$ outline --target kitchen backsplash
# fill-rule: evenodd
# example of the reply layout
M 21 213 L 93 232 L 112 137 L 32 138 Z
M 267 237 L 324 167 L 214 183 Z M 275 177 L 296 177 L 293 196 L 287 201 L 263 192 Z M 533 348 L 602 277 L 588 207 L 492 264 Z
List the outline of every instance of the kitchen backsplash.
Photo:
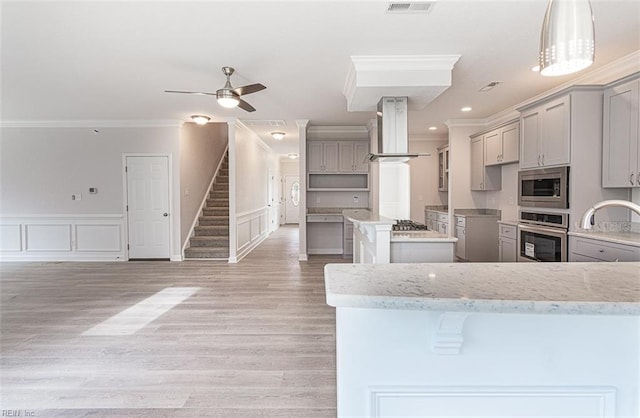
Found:
M 604 232 L 627 232 L 640 233 L 640 223 L 636 222 L 596 222 L 592 228 L 593 231 Z M 580 226 L 580 222 L 575 222 L 572 229 L 577 231 L 581 230 Z

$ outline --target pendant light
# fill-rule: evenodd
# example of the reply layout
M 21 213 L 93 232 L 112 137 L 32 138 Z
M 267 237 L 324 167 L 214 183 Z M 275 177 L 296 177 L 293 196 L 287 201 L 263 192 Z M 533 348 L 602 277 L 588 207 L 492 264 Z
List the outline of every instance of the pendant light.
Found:
M 544 19 L 541 34 L 539 59 L 540 73 L 544 76 L 561 76 L 579 71 L 590 66 L 594 62 L 595 39 L 594 21 L 590 1 L 586 0 L 549 0 Z

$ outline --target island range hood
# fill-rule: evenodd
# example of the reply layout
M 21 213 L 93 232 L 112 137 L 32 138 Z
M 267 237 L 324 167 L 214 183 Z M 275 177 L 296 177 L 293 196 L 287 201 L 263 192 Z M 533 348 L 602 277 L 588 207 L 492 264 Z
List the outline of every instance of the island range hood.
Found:
M 432 154 L 426 153 L 408 153 L 408 97 L 382 97 L 377 106 L 378 153 L 370 153 L 367 157 L 369 161 L 388 162 L 405 162 L 412 158 L 423 156 L 429 156 Z

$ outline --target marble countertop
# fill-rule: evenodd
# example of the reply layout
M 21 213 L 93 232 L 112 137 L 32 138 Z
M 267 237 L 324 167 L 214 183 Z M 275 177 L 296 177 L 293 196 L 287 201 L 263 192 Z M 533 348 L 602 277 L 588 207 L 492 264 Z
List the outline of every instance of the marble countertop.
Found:
M 501 211 L 493 209 L 454 209 L 454 216 L 463 216 L 467 217 L 476 216 L 482 216 L 501 217 Z
M 397 224 L 395 220 L 390 218 L 384 217 L 378 214 L 367 209 L 349 209 L 342 212 L 343 216 L 350 221 L 356 223 L 362 223 L 384 225 L 390 225 Z
M 512 226 L 516 226 L 518 225 L 518 221 L 514 220 L 500 220 L 496 221 L 500 224 L 503 224 Z
M 391 242 L 449 242 L 454 243 L 458 241 L 458 239 L 435 231 L 393 231 L 391 237 Z
M 358 208 L 340 208 L 330 207 L 332 208 L 324 207 L 311 207 L 307 208 L 307 214 L 337 214 L 342 215 L 343 210 L 356 209 Z
M 444 205 L 425 205 L 424 209 L 427 211 L 432 211 L 437 212 L 448 213 L 448 206 Z
M 569 231 L 567 235 L 594 239 L 609 242 L 640 247 L 640 234 L 635 232 L 625 231 L 626 232 L 618 231 L 620 232 L 581 230 L 577 230 L 575 231 Z
M 423 264 L 326 264 L 325 269 L 326 300 L 330 306 L 341 307 L 496 313 L 551 314 L 632 315 L 640 315 L 640 262 L 628 263 L 445 263 Z

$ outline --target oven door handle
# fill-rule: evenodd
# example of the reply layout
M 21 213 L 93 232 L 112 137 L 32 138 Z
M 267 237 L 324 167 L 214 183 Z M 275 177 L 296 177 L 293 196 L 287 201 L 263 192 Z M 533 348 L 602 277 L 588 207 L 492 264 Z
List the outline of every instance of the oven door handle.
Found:
M 527 232 L 540 233 L 546 233 L 549 235 L 560 237 L 563 237 L 567 235 L 567 231 L 565 229 L 557 228 L 552 228 L 534 225 L 526 224 L 518 224 L 519 229 Z

